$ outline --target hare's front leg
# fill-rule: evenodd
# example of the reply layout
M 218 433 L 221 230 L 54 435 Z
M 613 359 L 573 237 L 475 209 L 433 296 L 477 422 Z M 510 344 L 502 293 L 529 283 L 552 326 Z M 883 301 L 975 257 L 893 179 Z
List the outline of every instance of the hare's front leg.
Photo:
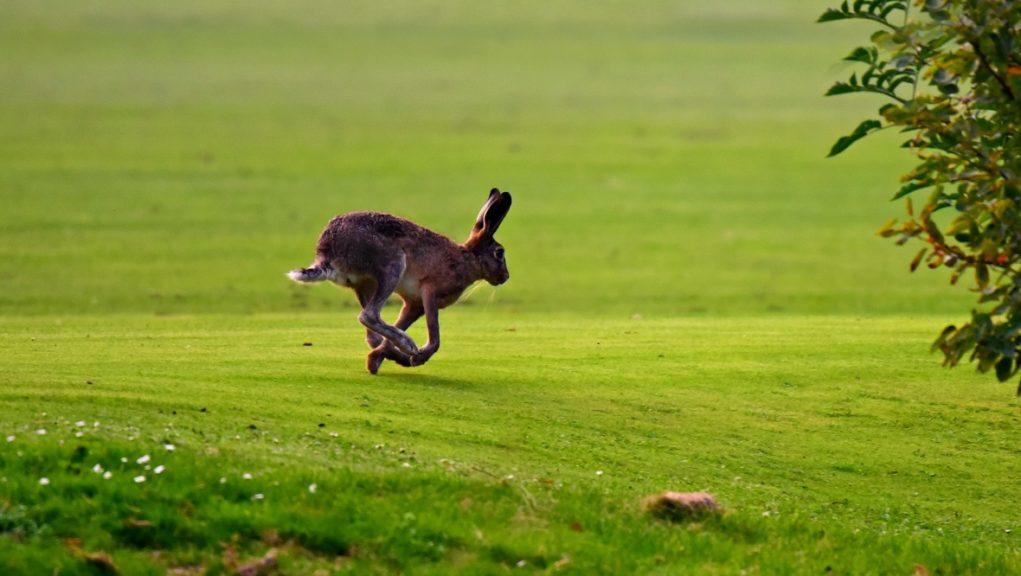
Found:
M 376 374 L 380 366 L 385 359 L 389 359 L 403 366 L 408 367 L 412 366 L 411 357 L 397 349 L 392 344 L 370 331 L 366 340 L 374 349 L 368 354 L 366 363 L 368 371 L 372 374 Z M 423 315 L 424 311 L 420 303 L 412 303 L 406 300 L 394 325 L 397 329 L 406 330 Z
M 421 292 L 422 296 L 422 305 L 426 319 L 428 331 L 428 343 L 411 356 L 412 365 L 416 366 L 424 364 L 438 351 L 440 344 L 439 309 L 436 302 L 433 291 L 430 287 L 423 287 Z
M 406 354 L 412 355 L 418 352 L 418 348 L 412 339 L 402 330 L 386 323 L 382 320 L 380 312 L 387 299 L 396 287 L 405 267 L 403 258 L 383 267 L 377 272 L 375 286 L 363 309 L 358 318 L 363 325 L 384 338 Z

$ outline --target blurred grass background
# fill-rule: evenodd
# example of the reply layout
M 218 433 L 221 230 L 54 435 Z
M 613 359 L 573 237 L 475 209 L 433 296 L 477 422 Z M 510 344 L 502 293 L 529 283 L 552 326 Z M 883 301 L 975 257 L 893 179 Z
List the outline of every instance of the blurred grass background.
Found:
M 944 273 L 906 274 L 911 251 L 875 237 L 874 230 L 902 208 L 887 202 L 910 159 L 881 136 L 836 161 L 823 158 L 830 144 L 875 107 L 869 99 L 823 99 L 821 94 L 844 69 L 835 63 L 868 28 L 812 24 L 827 2 L 513 2 L 232 2 L 65 2 L 13 0 L 0 7 L 0 217 L 0 314 L 188 313 L 329 310 L 356 305 L 347 294 L 291 286 L 282 272 L 310 261 L 316 236 L 330 216 L 356 209 L 393 211 L 461 240 L 490 186 L 514 191 L 516 204 L 499 236 L 507 247 L 513 280 L 496 293 L 484 286 L 468 302 L 523 312 L 559 311 L 591 315 L 872 314 L 926 312 L 962 314 L 971 296 L 947 286 Z

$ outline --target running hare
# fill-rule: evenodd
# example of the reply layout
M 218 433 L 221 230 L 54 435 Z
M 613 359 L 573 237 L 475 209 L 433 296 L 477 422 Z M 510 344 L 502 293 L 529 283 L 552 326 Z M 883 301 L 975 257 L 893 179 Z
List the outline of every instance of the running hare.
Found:
M 319 238 L 314 263 L 308 268 L 293 270 L 287 275 L 294 281 L 306 283 L 328 280 L 354 290 L 363 309 L 357 318 L 367 329 L 366 341 L 372 349 L 367 358 L 367 370 L 374 375 L 385 358 L 407 367 L 425 364 L 438 349 L 440 344 L 438 311 L 456 302 L 465 289 L 478 280 L 484 280 L 493 285 L 503 284 L 510 278 L 502 247 L 493 237 L 512 204 L 511 195 L 494 188 L 482 208 L 467 240 L 460 244 L 400 217 L 377 212 L 352 212 L 332 219 Z M 380 318 L 381 308 L 393 292 L 398 293 L 405 303 L 395 324 L 390 326 Z M 424 314 L 428 325 L 428 343 L 419 349 L 405 330 Z

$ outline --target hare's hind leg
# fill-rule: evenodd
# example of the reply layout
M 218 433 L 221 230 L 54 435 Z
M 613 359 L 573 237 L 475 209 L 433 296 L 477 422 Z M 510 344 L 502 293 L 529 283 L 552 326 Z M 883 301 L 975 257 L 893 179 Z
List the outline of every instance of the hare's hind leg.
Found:
M 374 374 L 385 359 L 390 359 L 403 366 L 411 366 L 411 357 L 401 352 L 381 336 L 371 329 L 366 328 L 366 342 L 371 351 L 367 359 L 367 369 Z M 406 301 L 394 326 L 396 328 L 406 331 L 422 314 L 420 308 L 415 314 L 415 308 L 411 308 Z M 374 285 L 370 284 L 356 287 L 356 294 L 362 308 L 366 308 L 375 289 Z
M 412 357 L 400 351 L 387 341 L 380 338 L 380 341 L 367 356 L 366 365 L 369 372 L 375 374 L 384 360 L 389 359 L 404 367 L 413 367 Z M 421 305 L 409 303 L 406 299 L 394 327 L 406 331 L 411 325 L 423 315 L 424 311 Z
M 402 330 L 385 323 L 380 316 L 381 310 L 388 298 L 393 292 L 405 268 L 404 257 L 382 267 L 375 275 L 375 287 L 358 318 L 361 323 L 368 329 L 378 334 L 390 342 L 402 352 L 409 355 L 417 354 L 418 348 L 412 339 Z
M 354 288 L 360 305 L 365 310 L 375 289 L 370 283 L 368 286 L 361 286 Z M 366 328 L 366 343 L 370 349 L 374 349 L 384 342 L 384 338 L 371 329 Z

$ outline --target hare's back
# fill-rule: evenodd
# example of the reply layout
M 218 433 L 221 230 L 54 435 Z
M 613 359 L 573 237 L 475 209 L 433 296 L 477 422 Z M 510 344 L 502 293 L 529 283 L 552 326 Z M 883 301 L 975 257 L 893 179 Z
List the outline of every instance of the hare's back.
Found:
M 335 217 L 330 221 L 320 237 L 317 248 L 317 257 L 340 269 L 355 272 L 373 272 L 392 261 L 402 256 L 404 244 L 420 236 L 424 229 L 408 220 L 388 214 L 375 212 L 354 212 Z

